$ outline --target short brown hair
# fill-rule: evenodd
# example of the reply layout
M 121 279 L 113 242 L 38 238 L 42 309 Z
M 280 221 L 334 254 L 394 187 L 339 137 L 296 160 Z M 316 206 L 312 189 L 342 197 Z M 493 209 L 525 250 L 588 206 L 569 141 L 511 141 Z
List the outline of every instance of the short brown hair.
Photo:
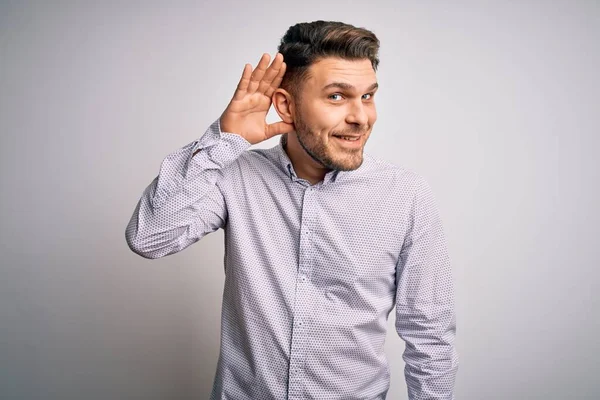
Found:
M 349 60 L 369 59 L 376 72 L 379 62 L 378 54 L 379 48 L 379 41 L 373 32 L 363 28 L 358 28 L 352 25 L 340 22 L 317 20 L 319 21 L 299 23 L 290 27 L 282 38 L 277 50 L 283 55 L 286 66 L 286 71 L 281 86 L 299 100 L 299 93 L 297 89 L 308 76 L 308 69 L 314 63 L 325 57 L 337 57 Z

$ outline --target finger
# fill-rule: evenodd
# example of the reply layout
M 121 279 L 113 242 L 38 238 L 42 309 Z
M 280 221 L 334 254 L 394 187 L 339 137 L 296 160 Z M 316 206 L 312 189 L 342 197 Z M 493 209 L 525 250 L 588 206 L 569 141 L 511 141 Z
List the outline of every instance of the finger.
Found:
M 283 63 L 279 71 L 277 76 L 275 78 L 271 83 L 270 87 L 265 91 L 265 95 L 269 97 L 271 97 L 274 92 L 280 85 L 282 81 L 286 71 L 287 64 Z
M 234 99 L 238 99 L 244 96 L 249 84 L 252 71 L 252 67 L 251 64 L 245 64 L 241 79 L 240 80 L 237 86 L 237 87 L 236 91 L 234 95 Z
M 281 53 L 277 53 L 270 67 L 268 68 L 257 89 L 257 92 L 261 93 L 265 93 L 268 88 L 272 82 L 277 76 L 280 70 L 281 66 L 283 62 L 283 56 Z
M 251 76 L 249 85 L 247 91 L 249 93 L 254 93 L 258 86 L 265 73 L 270 60 L 270 56 L 268 53 L 264 53 L 259 62 L 256 68 L 253 72 Z
M 268 125 L 267 128 L 267 139 L 272 137 L 276 135 L 290 132 L 294 131 L 295 128 L 293 124 L 289 124 L 282 121 Z

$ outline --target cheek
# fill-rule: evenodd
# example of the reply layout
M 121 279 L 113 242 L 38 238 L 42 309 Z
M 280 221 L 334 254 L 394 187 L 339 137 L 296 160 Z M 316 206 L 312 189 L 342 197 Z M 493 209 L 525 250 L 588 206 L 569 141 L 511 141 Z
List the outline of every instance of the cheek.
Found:
M 374 105 L 369 109 L 368 113 L 368 117 L 371 124 L 375 122 L 377 118 L 377 112 L 375 107 Z
M 343 125 L 344 119 L 344 114 L 340 107 L 339 109 L 323 106 L 322 107 L 316 108 L 310 111 L 311 113 L 306 116 L 305 120 L 311 127 L 314 132 L 318 132 L 322 136 L 328 136 L 332 130 L 336 130 L 339 126 Z
M 320 120 L 322 124 L 324 129 L 328 131 L 344 129 L 346 125 L 347 110 L 343 107 L 324 107 L 322 111 L 321 110 L 322 115 Z

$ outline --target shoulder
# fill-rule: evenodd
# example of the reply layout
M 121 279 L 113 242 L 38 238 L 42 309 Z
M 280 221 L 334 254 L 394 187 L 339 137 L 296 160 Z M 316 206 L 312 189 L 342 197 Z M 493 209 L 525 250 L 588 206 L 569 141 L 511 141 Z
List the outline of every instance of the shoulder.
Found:
M 254 177 L 263 176 L 267 173 L 270 173 L 277 169 L 277 155 L 274 149 L 256 148 L 249 148 L 239 154 L 236 158 L 222 173 L 235 181 L 239 183 L 240 180 L 249 179 Z
M 408 192 L 415 194 L 419 191 L 427 190 L 431 190 L 431 186 L 425 177 L 417 171 L 406 167 L 371 155 L 365 154 L 365 169 L 374 172 L 387 174 L 393 178 L 393 183 L 392 188 L 399 190 L 405 193 Z

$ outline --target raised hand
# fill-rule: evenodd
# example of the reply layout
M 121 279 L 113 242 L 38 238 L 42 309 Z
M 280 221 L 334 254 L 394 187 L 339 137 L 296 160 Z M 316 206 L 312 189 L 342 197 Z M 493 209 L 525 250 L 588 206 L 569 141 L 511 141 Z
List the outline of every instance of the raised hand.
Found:
M 221 131 L 239 134 L 252 144 L 258 143 L 277 135 L 295 130 L 294 125 L 286 123 L 282 121 L 271 124 L 266 124 L 266 117 L 271 105 L 273 93 L 280 85 L 286 70 L 286 66 L 281 53 L 277 53 L 273 61 L 269 67 L 270 56 L 266 52 L 261 58 L 256 68 L 253 71 L 250 63 L 245 65 L 242 76 L 232 99 L 220 118 Z

